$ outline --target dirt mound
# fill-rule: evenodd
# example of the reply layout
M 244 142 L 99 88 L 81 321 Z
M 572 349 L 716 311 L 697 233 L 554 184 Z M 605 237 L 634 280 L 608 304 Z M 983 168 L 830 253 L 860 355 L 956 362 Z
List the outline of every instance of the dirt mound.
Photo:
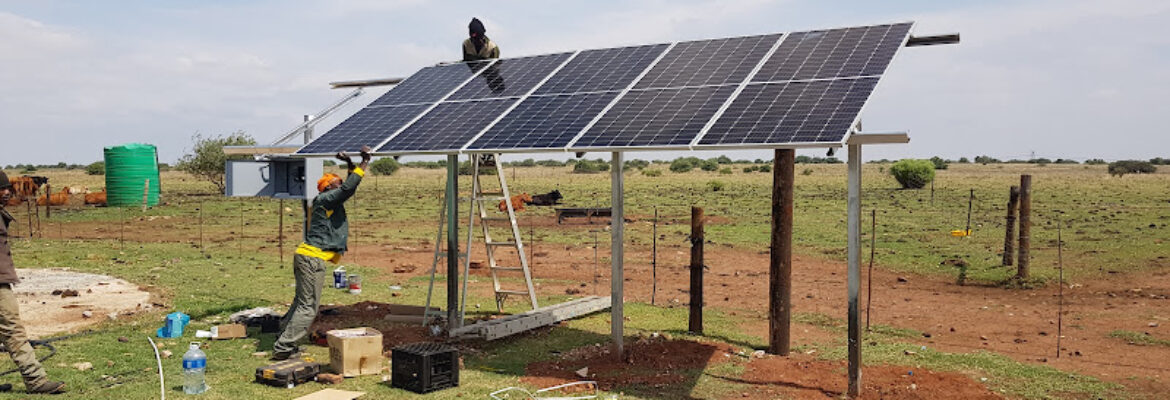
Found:
M 16 269 L 21 282 L 14 286 L 20 306 L 21 319 L 30 337 L 38 338 L 58 333 L 76 331 L 84 327 L 150 309 L 152 306 L 149 293 L 126 281 L 109 276 L 75 272 L 55 268 L 51 269 Z
M 341 306 L 322 306 L 319 314 L 311 326 L 309 331 L 322 336 L 329 330 L 362 327 L 369 327 L 380 331 L 383 336 L 383 348 L 387 351 L 396 346 L 409 343 L 442 341 L 444 337 L 433 337 L 429 335 L 428 329 L 417 324 L 396 323 L 385 320 L 385 316 L 391 314 L 391 305 L 386 303 L 365 301 L 354 304 Z
M 668 340 L 660 337 L 639 339 L 626 344 L 627 359 L 619 360 L 613 355 L 608 345 L 596 345 L 577 348 L 563 354 L 560 360 L 531 363 L 526 368 L 526 376 L 521 380 L 536 387 L 546 387 L 583 380 L 575 372 L 588 366 L 588 379 L 595 380 L 603 391 L 617 386 L 642 385 L 657 387 L 683 382 L 686 378 L 682 373 L 688 370 L 702 369 L 706 366 L 728 361 L 727 355 L 736 351 L 726 344 L 697 342 L 684 340 Z
M 771 356 L 761 359 L 754 359 L 747 365 L 742 380 L 755 386 L 749 393 L 732 396 L 738 398 L 761 399 L 783 398 L 813 399 L 838 398 L 845 392 L 847 383 L 845 374 L 846 362 L 817 360 L 807 356 L 778 357 Z M 951 372 L 937 372 L 918 368 L 884 365 L 862 367 L 862 399 L 937 399 L 944 398 L 967 399 L 999 399 L 1003 398 L 966 376 Z

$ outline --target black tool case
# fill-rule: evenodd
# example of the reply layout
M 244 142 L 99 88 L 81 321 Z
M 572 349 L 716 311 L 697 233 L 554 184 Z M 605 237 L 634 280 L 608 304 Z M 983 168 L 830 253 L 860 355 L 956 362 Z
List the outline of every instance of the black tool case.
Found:
M 422 394 L 457 386 L 459 385 L 459 357 L 458 350 L 451 346 L 435 343 L 417 343 L 395 347 L 392 352 L 392 377 L 391 386 Z
M 291 388 L 299 384 L 314 380 L 316 376 L 320 373 L 321 367 L 320 363 L 308 361 L 301 359 L 289 359 L 265 366 L 256 368 L 256 382 L 273 386 Z

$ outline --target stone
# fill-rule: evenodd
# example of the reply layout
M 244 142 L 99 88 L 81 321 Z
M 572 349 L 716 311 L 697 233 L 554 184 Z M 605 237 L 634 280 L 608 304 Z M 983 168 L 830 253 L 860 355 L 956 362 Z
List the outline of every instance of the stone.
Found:
M 92 369 L 93 367 L 92 363 L 88 362 L 80 362 L 78 363 L 72 364 L 73 367 L 80 371 L 86 371 Z
M 89 310 L 86 310 L 82 312 L 82 317 L 85 318 L 90 318 L 93 316 L 93 312 Z
M 584 367 L 575 371 L 576 375 L 582 378 L 588 378 L 589 376 L 589 369 L 588 367 Z

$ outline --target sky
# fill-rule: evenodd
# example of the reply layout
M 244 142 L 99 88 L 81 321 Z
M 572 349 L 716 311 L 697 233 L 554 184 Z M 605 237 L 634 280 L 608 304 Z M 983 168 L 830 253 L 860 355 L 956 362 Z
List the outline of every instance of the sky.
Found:
M 865 132 L 909 132 L 911 144 L 866 147 L 864 159 L 992 156 L 1003 159 L 1035 157 L 1108 160 L 1170 157 L 1170 135 L 1159 132 L 1170 112 L 1170 5 L 1166 0 L 940 1 L 770 1 L 766 0 L 614 1 L 510 1 L 480 2 L 404 0 L 117 1 L 0 1 L 0 149 L 0 164 L 86 163 L 102 159 L 102 147 L 137 142 L 157 145 L 161 162 L 173 162 L 190 150 L 192 135 L 224 135 L 241 130 L 267 144 L 348 93 L 328 86 L 333 81 L 409 76 L 419 68 L 458 59 L 469 19 L 479 17 L 506 57 L 594 48 L 910 21 L 916 21 L 915 36 L 960 32 L 962 44 L 904 49 L 893 62 L 861 116 Z M 379 96 L 386 88 L 374 88 L 317 126 L 319 135 Z M 715 152 L 633 153 L 626 158 L 715 157 Z M 770 151 L 729 152 L 733 158 L 770 158 Z M 823 157 L 825 150 L 801 150 L 798 154 Z

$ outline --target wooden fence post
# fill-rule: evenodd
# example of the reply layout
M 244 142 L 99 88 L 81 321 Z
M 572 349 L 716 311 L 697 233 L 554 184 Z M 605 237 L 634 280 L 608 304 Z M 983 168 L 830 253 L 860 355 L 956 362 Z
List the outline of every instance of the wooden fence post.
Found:
M 1017 218 L 1017 208 L 1019 200 L 1020 191 L 1019 186 L 1013 185 L 1010 189 L 1009 202 L 1008 200 L 1007 210 L 1004 247 L 1002 262 L 1002 266 L 1009 266 L 1013 265 L 1014 255 L 1015 225 Z
M 690 293 L 688 331 L 700 335 L 703 331 L 703 320 L 702 316 L 703 300 L 703 273 L 704 259 L 703 250 L 705 239 L 704 235 L 703 208 L 691 206 L 691 241 L 692 245 L 690 263 Z
M 1029 278 L 1029 269 L 1030 237 L 1031 223 L 1030 219 L 1031 209 L 1031 175 L 1021 175 L 1021 179 L 1019 193 L 1019 238 L 1017 262 L 1018 262 L 1018 268 L 1016 278 L 1021 280 Z
M 774 155 L 771 215 L 771 231 L 769 279 L 769 353 L 787 356 L 790 350 L 792 243 L 794 162 L 795 149 L 776 149 Z

